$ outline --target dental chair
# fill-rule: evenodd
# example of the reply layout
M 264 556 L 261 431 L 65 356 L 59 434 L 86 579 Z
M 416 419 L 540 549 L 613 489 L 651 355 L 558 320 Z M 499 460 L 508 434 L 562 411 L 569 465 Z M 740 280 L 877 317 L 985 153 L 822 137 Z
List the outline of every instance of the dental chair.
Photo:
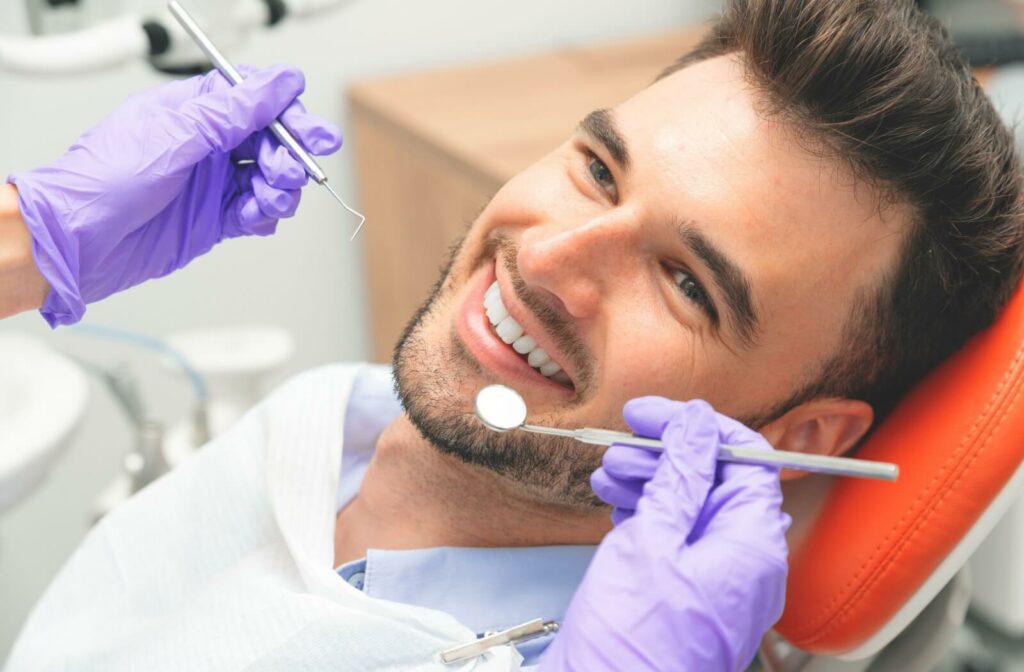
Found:
M 761 661 L 771 672 L 852 672 L 865 669 L 911 671 L 932 669 L 946 652 L 963 621 L 970 598 L 968 559 L 1024 489 L 1024 285 L 1020 286 L 996 323 L 973 339 L 917 385 L 858 451 L 858 457 L 898 463 L 901 473 L 896 483 L 849 479 L 831 481 L 803 538 L 792 545 L 786 607 L 781 619 L 762 644 Z

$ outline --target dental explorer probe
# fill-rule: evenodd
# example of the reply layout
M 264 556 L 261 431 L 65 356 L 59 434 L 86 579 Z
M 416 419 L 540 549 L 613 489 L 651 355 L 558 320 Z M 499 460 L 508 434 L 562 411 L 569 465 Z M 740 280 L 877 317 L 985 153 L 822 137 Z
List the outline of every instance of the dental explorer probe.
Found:
M 216 68 L 232 85 L 239 85 L 244 78 L 228 59 L 216 47 L 194 19 L 177 0 L 171 0 L 167 6 L 169 11 L 185 31 L 195 42 Z M 275 136 L 303 166 L 312 179 L 327 189 L 331 194 L 345 209 L 361 218 L 360 222 L 350 240 L 357 234 L 365 221 L 365 216 L 348 206 L 327 182 L 327 177 L 323 170 L 282 123 L 276 118 L 268 127 Z
M 617 431 L 585 427 L 577 429 L 565 429 L 525 423 L 527 408 L 525 402 L 518 392 L 502 384 L 485 386 L 478 393 L 475 400 L 475 412 L 479 420 L 492 431 L 503 432 L 518 429 L 529 432 L 571 438 L 581 442 L 599 445 L 623 444 L 642 447 L 660 452 L 664 450 L 664 442 Z M 842 457 L 824 456 L 787 451 L 769 450 L 724 444 L 720 446 L 718 457 L 720 461 L 793 469 L 826 474 L 894 481 L 898 478 L 899 468 L 896 464 Z

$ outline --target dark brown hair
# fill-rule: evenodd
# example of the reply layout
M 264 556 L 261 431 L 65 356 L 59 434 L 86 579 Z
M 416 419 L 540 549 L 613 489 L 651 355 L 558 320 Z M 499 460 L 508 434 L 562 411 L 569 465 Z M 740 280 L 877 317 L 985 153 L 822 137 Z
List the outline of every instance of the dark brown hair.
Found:
M 661 77 L 698 61 L 725 54 L 738 53 L 752 83 L 765 94 L 766 113 L 784 117 L 813 138 L 814 145 L 845 164 L 877 189 L 881 206 L 887 199 L 910 205 L 914 216 L 903 240 L 900 258 L 888 276 L 866 290 L 850 311 L 842 345 L 798 392 L 764 417 L 770 419 L 803 402 L 817 397 L 845 397 L 869 401 L 878 417 L 884 416 L 919 378 L 993 321 L 1020 280 L 1024 258 L 1021 169 L 1011 136 L 941 24 L 909 2 L 890 0 L 732 0 L 700 44 L 667 69 Z

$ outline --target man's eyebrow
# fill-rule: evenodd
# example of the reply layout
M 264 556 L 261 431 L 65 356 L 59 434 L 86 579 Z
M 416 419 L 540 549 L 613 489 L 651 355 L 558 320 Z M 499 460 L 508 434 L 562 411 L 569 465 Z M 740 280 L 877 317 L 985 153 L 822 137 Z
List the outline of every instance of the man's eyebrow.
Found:
M 678 227 L 680 237 L 684 245 L 703 262 L 711 274 L 714 282 L 723 293 L 726 307 L 732 315 L 736 330 L 741 340 L 746 347 L 753 345 L 758 328 L 759 318 L 753 307 L 749 281 L 740 268 L 732 261 L 701 232 L 690 223 L 684 221 Z
M 613 114 L 609 109 L 598 109 L 588 114 L 579 124 L 579 129 L 601 143 L 624 171 L 628 171 L 630 164 L 630 158 L 626 142 L 616 126 Z

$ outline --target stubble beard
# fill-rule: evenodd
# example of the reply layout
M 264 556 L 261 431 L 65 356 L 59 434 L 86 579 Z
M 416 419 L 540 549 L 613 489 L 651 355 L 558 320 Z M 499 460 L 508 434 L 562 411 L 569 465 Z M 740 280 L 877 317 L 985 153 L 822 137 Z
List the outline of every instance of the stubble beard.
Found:
M 534 435 L 524 432 L 496 433 L 484 427 L 471 411 L 476 390 L 467 388 L 466 375 L 482 373 L 481 368 L 456 337 L 440 338 L 437 343 L 427 342 L 427 326 L 451 302 L 454 291 L 450 283 L 450 271 L 463 241 L 458 241 L 451 249 L 449 257 L 428 297 L 410 319 L 396 345 L 393 355 L 395 389 L 410 421 L 425 440 L 441 453 L 489 470 L 508 480 L 529 498 L 540 503 L 587 511 L 608 508 L 594 493 L 590 485 L 590 476 L 600 465 L 601 455 L 592 448 L 569 439 Z

